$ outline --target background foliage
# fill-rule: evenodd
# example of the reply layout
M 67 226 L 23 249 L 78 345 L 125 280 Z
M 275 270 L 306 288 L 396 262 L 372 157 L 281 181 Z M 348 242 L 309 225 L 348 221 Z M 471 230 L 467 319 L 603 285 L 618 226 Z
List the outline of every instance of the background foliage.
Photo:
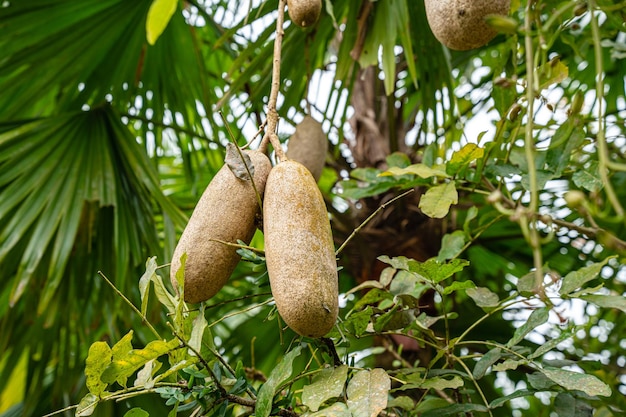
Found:
M 134 406 L 155 414 L 246 414 L 254 403 L 257 415 L 304 413 L 365 416 L 383 414 L 438 416 L 466 413 L 500 415 L 618 416 L 626 410 L 625 268 L 626 186 L 625 2 L 613 1 L 512 1 L 511 21 L 518 25 L 479 50 L 454 52 L 437 43 L 426 22 L 423 1 L 326 1 L 319 24 L 307 31 L 287 23 L 283 47 L 279 135 L 286 140 L 306 112 L 322 122 L 331 144 L 320 186 L 328 204 L 338 249 L 357 230 L 339 256 L 342 307 L 339 325 L 325 340 L 302 340 L 283 326 L 272 305 L 263 258 L 249 251 L 224 290 L 197 310 L 167 295 L 167 263 L 194 204 L 222 162 L 229 124 L 240 145 L 251 139 L 264 120 L 270 82 L 277 1 L 178 1 L 164 32 L 149 44 L 145 27 L 152 0 L 30 0 L 0 4 L 0 285 L 0 414 L 41 415 L 80 403 L 84 414 L 121 415 Z M 146 318 L 145 322 L 107 282 L 108 278 Z M 251 244 L 262 250 L 260 233 Z M 134 408 L 128 415 L 146 415 Z

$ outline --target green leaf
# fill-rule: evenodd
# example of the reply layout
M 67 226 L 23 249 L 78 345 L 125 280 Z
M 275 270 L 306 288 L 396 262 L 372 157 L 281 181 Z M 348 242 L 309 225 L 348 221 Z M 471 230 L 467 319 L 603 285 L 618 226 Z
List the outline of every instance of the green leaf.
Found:
M 442 243 L 437 258 L 437 262 L 443 262 L 449 259 L 452 259 L 460 254 L 465 244 L 465 232 L 460 230 L 455 231 L 444 235 L 442 239 Z
M 352 326 L 354 334 L 358 337 L 362 335 L 366 332 L 372 316 L 373 312 L 372 308 L 368 306 L 368 307 L 361 311 L 356 312 L 352 314 L 347 318 L 345 322 L 348 327 Z
M 585 417 L 589 416 L 600 417 L 600 413 L 594 413 L 594 408 L 592 407 L 586 402 L 567 393 L 559 393 L 554 400 L 554 410 L 559 417 Z
M 192 327 L 191 334 L 188 341 L 189 346 L 197 352 L 201 352 L 202 346 L 202 341 L 204 332 L 208 325 L 204 312 L 204 304 L 202 304 L 199 310 L 198 314 L 192 323 Z M 194 355 L 190 348 L 189 353 L 190 355 Z
M 622 312 L 626 313 L 626 297 L 623 296 L 613 295 L 587 294 L 580 297 L 582 299 L 597 305 L 603 308 L 613 308 L 621 310 Z
M 472 373 L 475 380 L 482 379 L 489 367 L 499 360 L 502 356 L 502 352 L 500 348 L 493 348 L 481 357 L 476 364 Z
M 483 158 L 484 153 L 484 149 L 473 143 L 468 143 L 459 150 L 454 153 L 451 159 L 448 163 L 446 168 L 446 172 L 450 174 L 455 174 L 463 168 L 467 167 L 470 163 L 477 159 Z
M 92 393 L 88 393 L 81 399 L 76 409 L 75 416 L 77 417 L 88 416 L 92 415 L 99 401 L 99 397 Z
M 419 207 L 423 213 L 432 218 L 443 218 L 448 214 L 451 205 L 458 203 L 458 195 L 454 182 L 448 182 L 431 188 L 422 196 L 419 203 Z
M 141 301 L 141 312 L 145 317 L 147 310 L 149 295 L 149 284 L 152 279 L 153 275 L 156 275 L 156 271 L 158 267 L 156 260 L 156 256 L 153 256 L 146 261 L 146 269 L 139 281 L 139 286 Z
M 555 58 L 550 61 L 538 67 L 535 71 L 538 77 L 539 81 L 539 88 L 544 89 L 552 85 L 560 82 L 567 78 L 568 74 L 568 67 L 564 64 L 557 58 Z
M 611 395 L 612 391 L 610 387 L 595 376 L 557 368 L 547 368 L 540 371 L 551 380 L 561 386 L 569 390 L 580 390 L 590 396 L 603 396 L 607 397 Z
M 475 288 L 476 286 L 474 282 L 470 280 L 465 280 L 467 281 L 455 281 L 445 287 L 442 294 L 447 295 L 460 290 L 466 290 L 471 288 Z
M 391 380 L 385 370 L 377 368 L 372 370 L 362 370 L 357 372 L 350 381 L 347 388 L 347 405 L 353 417 L 377 417 L 380 412 L 386 408 L 388 399 L 388 393 L 391 388 Z
M 529 396 L 534 395 L 535 391 L 525 390 L 514 391 L 513 393 L 496 399 L 492 401 L 488 406 L 492 409 L 500 407 L 510 400 L 517 398 L 525 397 Z
M 520 277 L 517 283 L 517 287 L 518 291 L 522 294 L 534 294 L 538 293 L 539 289 L 536 284 L 536 275 L 534 271 L 533 271 L 521 277 Z
M 441 417 L 453 415 L 456 415 L 460 413 L 481 412 L 487 412 L 488 408 L 483 405 L 479 404 L 463 403 L 465 404 L 454 404 L 441 408 L 433 409 L 422 413 L 421 417 Z
M 344 364 L 336 368 L 330 368 L 324 369 L 315 376 L 311 384 L 304 386 L 302 396 L 302 403 L 314 412 L 319 410 L 320 405 L 329 399 L 340 396 L 347 378 L 348 367 Z
M 124 417 L 149 417 L 149 413 L 142 409 L 138 407 L 136 407 L 127 411 L 124 415 Z
M 388 292 L 388 291 L 376 288 L 374 288 L 369 291 L 355 304 L 354 309 L 357 310 L 361 309 L 364 306 L 377 303 L 383 300 L 393 299 L 393 295 Z
M 458 272 L 462 271 L 465 267 L 469 265 L 469 261 L 462 259 L 456 259 L 443 263 L 438 261 L 437 258 L 431 258 L 422 263 L 412 260 L 408 262 L 409 271 L 419 274 L 429 281 L 436 284 L 451 277 Z
M 146 23 L 146 34 L 147 40 L 150 45 L 154 45 L 165 29 L 175 12 L 178 4 L 178 0 L 153 0 L 148 12 Z
M 496 372 L 500 372 L 517 369 L 520 365 L 526 365 L 528 364 L 528 360 L 524 359 L 507 359 L 503 362 L 495 365 L 494 364 L 492 370 Z
M 568 273 L 563 279 L 559 293 L 562 295 L 567 295 L 581 287 L 586 283 L 596 278 L 606 264 L 611 259 L 616 257 L 614 256 L 605 258 L 602 262 L 595 263 L 579 269 L 579 270 Z
M 111 349 L 106 342 L 94 342 L 90 347 L 88 353 L 85 363 L 85 369 L 86 385 L 90 393 L 91 393 L 99 397 L 105 389 L 108 383 L 101 381 L 101 375 L 111 362 L 112 358 L 112 353 Z
M 176 338 L 168 342 L 160 340 L 153 341 L 147 344 L 145 348 L 141 349 L 134 349 L 123 355 L 118 359 L 114 359 L 103 373 L 101 378 L 104 382 L 111 383 L 121 380 L 125 382 L 127 378 L 133 374 L 137 370 L 145 365 L 149 361 L 157 358 L 179 347 L 180 343 Z
M 485 287 L 477 287 L 475 288 L 468 288 L 466 291 L 467 295 L 473 299 L 477 306 L 484 308 L 491 308 L 497 306 L 499 302 L 499 298 L 497 294 L 493 293 L 492 291 Z
M 602 181 L 601 177 L 599 173 L 599 167 L 597 162 L 594 161 L 590 163 L 590 166 L 583 169 L 578 170 L 573 174 L 572 179 L 575 185 L 582 188 L 592 192 L 597 192 L 602 189 L 604 185 Z
M 298 346 L 286 354 L 271 372 L 266 382 L 261 387 L 258 393 L 255 412 L 256 417 L 267 417 L 270 415 L 272 408 L 273 398 L 278 387 L 291 376 L 292 372 L 293 361 L 301 354 L 302 347 L 299 344 Z
M 450 379 L 443 376 L 438 376 L 426 379 L 421 383 L 419 387 L 425 389 L 434 389 L 438 390 L 449 389 L 456 389 L 462 387 L 464 383 L 463 379 L 457 375 L 453 375 Z
M 133 330 L 131 330 L 112 347 L 112 361 L 120 360 L 126 356 L 133 348 L 132 344 Z M 122 386 L 126 386 L 126 381 L 127 377 L 121 375 L 116 381 Z
M 448 178 L 449 176 L 443 168 L 439 166 L 431 167 L 426 165 L 422 163 L 418 163 L 403 168 L 399 167 L 391 167 L 387 170 L 379 174 L 379 176 L 393 176 L 412 175 L 416 175 L 424 179 L 433 177 Z
M 557 337 L 546 342 L 541 345 L 532 353 L 527 358 L 531 360 L 537 358 L 553 349 L 560 343 L 569 338 L 573 336 L 571 333 L 564 331 Z
M 534 311 L 531 313 L 527 321 L 523 325 L 516 329 L 514 335 L 508 342 L 506 346 L 511 347 L 516 345 L 523 340 L 525 336 L 539 326 L 547 322 L 549 315 L 549 309 L 545 307 L 534 310 Z
M 137 376 L 133 383 L 133 387 L 145 387 L 147 390 L 153 387 L 155 382 L 152 378 L 153 374 L 159 370 L 162 365 L 162 363 L 154 359 L 147 362 L 142 369 L 137 372 Z
M 305 413 L 302 417 L 352 417 L 352 414 L 348 408 L 347 405 L 341 402 L 336 402 L 330 406 L 314 413 Z

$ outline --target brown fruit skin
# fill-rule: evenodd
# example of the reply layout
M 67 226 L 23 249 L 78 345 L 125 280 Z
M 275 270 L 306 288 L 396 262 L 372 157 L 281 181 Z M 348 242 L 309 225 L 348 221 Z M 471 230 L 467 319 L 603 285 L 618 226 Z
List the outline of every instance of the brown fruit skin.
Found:
M 324 200 L 311 173 L 301 164 L 296 161 L 288 160 L 277 164 L 272 170 L 268 179 L 264 201 L 264 231 L 266 263 L 271 287 L 278 311 L 288 326 L 300 335 L 308 337 L 320 337 L 328 333 L 335 324 L 338 313 L 338 275 L 331 228 Z
M 484 19 L 486 15 L 492 14 L 507 15 L 510 9 L 510 0 L 425 0 L 426 15 L 430 27 L 436 38 L 450 49 L 459 50 L 468 50 L 483 46 L 496 36 L 497 32 L 486 23 Z
M 289 159 L 299 162 L 305 166 L 312 174 L 316 182 L 319 180 L 325 163 L 326 155 L 328 148 L 328 141 L 320 123 L 312 117 L 307 115 L 297 126 L 295 132 L 289 140 L 286 154 Z
M 170 279 L 174 287 L 177 288 L 176 273 L 180 267 L 180 256 L 186 252 L 184 300 L 190 303 L 202 302 L 212 297 L 223 287 L 234 270 L 241 257 L 236 253 L 237 248 L 210 240 L 215 239 L 227 242 L 236 243 L 238 239 L 249 243 L 256 230 L 255 218 L 260 211 L 258 200 L 251 182 L 236 178 L 227 165 L 224 165 L 212 179 L 198 202 L 173 254 L 170 270 Z M 263 193 L 271 167 L 271 163 L 266 155 L 257 151 L 244 151 L 251 159 L 254 169 L 254 183 L 259 193 Z
M 322 0 L 287 0 L 288 9 L 288 13 L 291 20 L 296 24 L 302 27 L 307 27 L 313 25 L 318 19 L 321 13 L 322 5 Z

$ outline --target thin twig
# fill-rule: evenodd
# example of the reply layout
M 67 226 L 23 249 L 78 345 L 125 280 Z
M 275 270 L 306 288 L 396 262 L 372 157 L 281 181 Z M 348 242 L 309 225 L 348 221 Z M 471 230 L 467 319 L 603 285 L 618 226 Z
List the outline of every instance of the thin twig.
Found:
M 336 251 L 335 254 L 337 257 L 351 239 L 370 221 L 381 211 L 394 202 L 399 199 L 404 197 L 409 194 L 415 191 L 414 189 L 411 189 L 395 197 L 389 201 L 380 205 L 378 209 L 375 211 L 367 218 L 356 228 L 353 231 L 350 235 Z
M 278 121 L 277 102 L 280 86 L 280 75 L 281 55 L 282 41 L 284 34 L 283 26 L 284 20 L 285 0 L 279 0 L 278 5 L 278 15 L 276 25 L 276 36 L 274 42 L 272 80 L 271 89 L 268 103 L 267 126 L 264 137 L 259 148 L 260 151 L 266 153 L 268 140 L 272 144 L 278 160 L 282 161 L 286 159 L 276 132 Z
M 320 337 L 321 342 L 326 346 L 331 355 L 333 359 L 334 366 L 337 367 L 341 366 L 343 364 L 337 353 L 335 346 L 332 340 L 329 338 L 322 337 L 321 339 Z
M 225 241 L 218 239 L 213 238 L 209 238 L 208 240 L 223 244 L 229 246 L 245 249 L 255 252 L 259 254 L 264 255 L 264 251 L 260 249 L 253 247 Z
M 97 272 L 112 288 L 116 293 L 119 296 L 135 311 L 135 313 L 141 317 L 143 323 L 147 325 L 148 327 L 156 337 L 156 338 L 160 340 L 164 340 L 157 331 L 151 324 L 146 317 L 118 288 L 100 271 Z

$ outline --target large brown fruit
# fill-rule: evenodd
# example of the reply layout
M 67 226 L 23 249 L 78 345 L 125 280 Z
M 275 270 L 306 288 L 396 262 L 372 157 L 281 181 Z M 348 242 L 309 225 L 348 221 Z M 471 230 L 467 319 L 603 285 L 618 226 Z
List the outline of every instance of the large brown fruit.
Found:
M 289 159 L 299 162 L 305 166 L 312 174 L 315 180 L 318 181 L 321 175 L 324 165 L 328 148 L 328 141 L 320 123 L 312 117 L 307 115 L 297 126 L 295 132 L 289 140 L 287 153 L 286 154 Z
M 301 164 L 291 159 L 277 164 L 271 171 L 267 183 L 264 201 L 264 233 L 266 262 L 271 288 L 278 311 L 289 327 L 302 336 L 313 337 L 321 337 L 330 331 L 334 325 L 338 314 L 338 276 L 331 227 L 323 198 L 311 173 Z
M 322 7 L 322 0 L 287 0 L 288 10 L 289 17 L 294 23 L 302 27 L 307 27 L 313 25 L 318 19 L 320 15 Z
M 485 16 L 491 14 L 508 15 L 510 7 L 510 0 L 425 0 L 426 16 L 431 29 L 436 38 L 450 49 L 461 50 L 467 50 L 483 46 L 496 36 L 497 32 L 485 22 Z
M 173 255 L 170 271 L 170 278 L 173 285 L 177 287 L 175 275 L 181 265 L 180 258 L 183 253 L 187 253 L 185 268 L 184 298 L 186 302 L 195 303 L 207 300 L 217 293 L 225 284 L 241 258 L 236 252 L 237 248 L 216 241 L 235 243 L 239 240 L 249 243 L 256 230 L 255 218 L 260 211 L 259 202 L 251 181 L 237 178 L 225 164 L 210 182 L 200 199 L 178 243 Z M 268 175 L 272 166 L 266 155 L 257 151 L 243 151 L 249 156 L 254 167 L 254 183 L 259 193 L 263 193 Z

